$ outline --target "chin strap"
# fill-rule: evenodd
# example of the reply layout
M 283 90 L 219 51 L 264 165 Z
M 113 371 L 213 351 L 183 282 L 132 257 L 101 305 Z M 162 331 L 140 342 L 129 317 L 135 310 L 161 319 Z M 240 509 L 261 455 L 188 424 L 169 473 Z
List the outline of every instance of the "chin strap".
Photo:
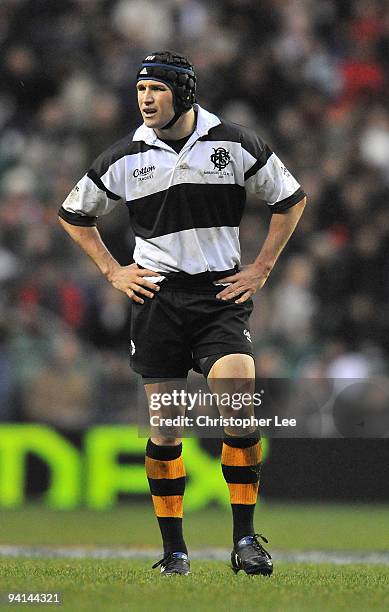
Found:
M 158 128 L 162 130 L 167 129 L 168 129 L 173 126 L 182 115 L 184 113 L 178 112 L 176 112 L 172 119 L 164 126 L 162 128 Z

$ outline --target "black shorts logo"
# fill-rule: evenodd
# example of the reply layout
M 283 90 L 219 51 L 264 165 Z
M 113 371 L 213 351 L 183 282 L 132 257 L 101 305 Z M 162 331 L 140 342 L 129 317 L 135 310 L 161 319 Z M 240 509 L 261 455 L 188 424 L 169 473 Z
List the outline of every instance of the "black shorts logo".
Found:
M 214 165 L 214 168 L 217 168 L 218 170 L 222 170 L 231 162 L 229 151 L 222 147 L 213 148 L 214 153 L 210 157 L 210 159 Z

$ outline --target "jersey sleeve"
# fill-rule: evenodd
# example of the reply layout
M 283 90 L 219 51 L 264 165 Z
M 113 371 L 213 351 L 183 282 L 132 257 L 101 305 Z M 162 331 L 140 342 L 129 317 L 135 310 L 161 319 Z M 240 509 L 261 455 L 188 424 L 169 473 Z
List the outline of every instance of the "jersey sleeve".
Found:
M 88 171 L 78 182 L 66 198 L 58 212 L 59 216 L 72 225 L 83 226 L 96 226 L 98 216 L 109 214 L 125 197 L 123 182 L 123 164 L 114 158 L 115 145 L 96 159 Z
M 266 202 L 272 213 L 281 212 L 291 207 L 304 198 L 305 193 L 298 182 L 287 169 L 274 152 L 256 135 L 251 134 L 242 139 L 243 160 L 244 168 L 244 179 L 246 190 L 250 193 L 257 194 L 262 200 Z

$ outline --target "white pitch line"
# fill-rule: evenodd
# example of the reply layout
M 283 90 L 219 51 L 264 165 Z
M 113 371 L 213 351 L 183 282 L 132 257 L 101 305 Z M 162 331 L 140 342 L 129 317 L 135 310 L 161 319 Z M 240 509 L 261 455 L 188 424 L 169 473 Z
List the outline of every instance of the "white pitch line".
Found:
M 116 548 L 60 547 L 28 546 L 0 545 L 0 557 L 52 558 L 109 559 L 159 559 L 162 552 L 158 549 L 148 549 L 130 548 L 126 549 Z M 389 552 L 353 551 L 327 551 L 323 550 L 301 551 L 288 551 L 276 550 L 272 552 L 272 556 L 275 561 L 284 561 L 298 563 L 308 563 L 353 564 L 375 565 L 380 564 L 389 566 Z M 231 550 L 219 548 L 205 548 L 198 550 L 191 551 L 190 555 L 191 559 L 204 560 L 215 560 L 229 562 Z

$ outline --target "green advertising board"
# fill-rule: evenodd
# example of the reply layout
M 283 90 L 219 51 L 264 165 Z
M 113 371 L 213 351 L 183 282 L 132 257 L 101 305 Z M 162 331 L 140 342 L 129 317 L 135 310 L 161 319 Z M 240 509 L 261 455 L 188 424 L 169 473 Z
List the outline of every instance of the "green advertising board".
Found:
M 26 500 L 27 458 L 29 454 L 35 455 L 47 466 L 49 473 L 49 483 L 42 500 L 53 509 L 69 510 L 81 506 L 104 510 L 116 504 L 120 493 L 145 496 L 149 491 L 143 463 L 138 462 L 144 455 L 145 439 L 138 437 L 138 430 L 136 426 L 117 425 L 113 426 L 107 425 L 94 427 L 85 432 L 81 451 L 56 430 L 48 426 L 37 424 L 5 424 L 0 426 L 0 507 L 16 508 L 22 506 Z M 197 439 L 189 438 L 184 440 L 183 451 L 187 475 L 185 502 L 186 510 L 197 510 L 214 502 L 229 507 L 228 491 L 221 473 L 219 458 L 213 457 L 203 449 Z M 134 463 L 120 463 L 121 454 L 134 457 Z M 263 440 L 264 459 L 267 453 L 267 442 Z

